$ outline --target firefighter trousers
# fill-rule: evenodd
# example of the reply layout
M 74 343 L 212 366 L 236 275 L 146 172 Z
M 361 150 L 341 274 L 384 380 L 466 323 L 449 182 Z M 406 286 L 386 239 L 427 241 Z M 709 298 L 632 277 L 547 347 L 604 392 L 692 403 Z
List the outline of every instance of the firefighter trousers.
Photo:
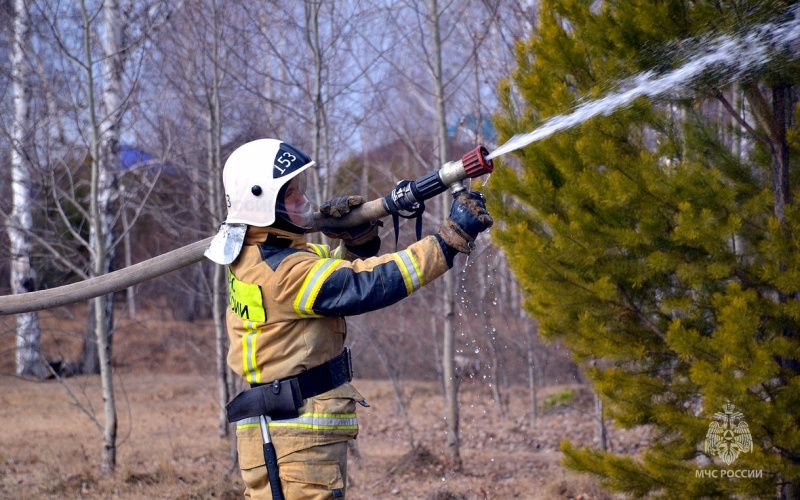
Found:
M 342 441 L 337 443 L 315 446 L 294 452 L 282 457 L 278 461 L 282 491 L 286 500 L 329 500 L 345 498 L 348 441 Z M 262 465 L 241 470 L 243 479 L 246 485 L 245 498 L 249 500 L 273 500 L 266 467 Z M 240 464 L 252 462 L 255 457 L 242 457 L 241 452 L 250 453 L 262 452 L 259 447 L 249 447 L 246 451 L 240 447 Z M 263 455 L 260 460 L 263 465 Z

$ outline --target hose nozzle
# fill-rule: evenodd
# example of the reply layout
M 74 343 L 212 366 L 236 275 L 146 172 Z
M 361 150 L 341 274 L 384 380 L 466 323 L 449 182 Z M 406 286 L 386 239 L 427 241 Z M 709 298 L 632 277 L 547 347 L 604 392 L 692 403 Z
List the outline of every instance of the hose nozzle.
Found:
M 485 147 L 480 146 L 464 154 L 460 160 L 446 163 L 437 170 L 428 173 L 414 181 L 401 181 L 390 194 L 380 199 L 369 202 L 359 207 L 341 219 L 331 219 L 316 212 L 313 230 L 319 230 L 323 227 L 330 228 L 350 228 L 362 223 L 379 219 L 388 215 L 395 215 L 407 218 L 417 216 L 424 207 L 424 201 L 432 198 L 450 189 L 454 195 L 464 190 L 463 180 L 492 173 L 494 169 L 493 161 L 486 158 L 488 152 Z
M 492 173 L 494 168 L 492 160 L 487 160 L 488 151 L 484 146 L 479 146 L 474 150 L 470 151 L 462 156 L 461 162 L 465 172 L 469 178 L 474 178 L 488 173 Z
M 447 163 L 439 169 L 438 174 L 445 186 L 448 186 L 454 195 L 465 189 L 461 181 L 467 178 L 474 178 L 488 173 L 492 173 L 494 168 L 492 161 L 485 159 L 489 152 L 482 146 L 478 146 L 477 148 L 463 155 L 461 159 L 457 161 Z

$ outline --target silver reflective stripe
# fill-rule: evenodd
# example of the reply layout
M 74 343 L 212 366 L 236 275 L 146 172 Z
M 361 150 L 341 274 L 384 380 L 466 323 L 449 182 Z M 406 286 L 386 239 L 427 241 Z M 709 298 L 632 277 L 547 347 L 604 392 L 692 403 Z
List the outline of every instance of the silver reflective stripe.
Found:
M 412 291 L 418 290 L 421 286 L 421 280 L 417 271 L 417 267 L 413 259 L 413 258 L 408 250 L 405 250 L 398 253 L 402 260 L 406 268 L 412 283 Z
M 240 420 L 235 423 L 237 429 L 252 428 L 260 427 L 260 417 L 251 417 Z
M 312 267 L 302 285 L 294 304 L 296 312 L 302 317 L 320 317 L 312 311 L 313 300 L 322 283 L 333 271 L 339 260 L 333 259 L 322 259 Z
M 326 258 L 330 258 L 329 249 L 325 246 L 313 243 L 308 243 L 308 245 L 312 247 L 312 249 L 319 257 Z
M 357 419 L 355 413 L 347 414 L 328 414 L 306 413 L 296 418 L 274 421 L 269 421 L 269 427 L 290 427 L 316 429 L 339 430 L 353 430 L 358 429 Z
M 352 413 L 346 414 L 328 414 L 306 413 L 292 419 L 271 420 L 267 423 L 270 428 L 279 427 L 290 427 L 316 429 L 345 430 L 358 429 L 356 414 Z M 251 428 L 256 428 L 260 427 L 260 417 L 250 417 L 236 422 L 236 429 Z

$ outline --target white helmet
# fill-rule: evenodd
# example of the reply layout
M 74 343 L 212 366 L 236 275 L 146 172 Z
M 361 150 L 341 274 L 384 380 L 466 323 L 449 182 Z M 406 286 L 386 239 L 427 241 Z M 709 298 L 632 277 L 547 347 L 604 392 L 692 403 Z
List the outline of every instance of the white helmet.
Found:
M 298 175 L 315 164 L 307 155 L 292 146 L 277 139 L 261 139 L 241 145 L 229 157 L 224 167 L 223 178 L 228 213 L 225 223 L 230 224 L 240 223 L 257 226 L 269 226 L 275 222 L 278 197 L 281 188 Z
M 315 164 L 307 155 L 292 146 L 277 139 L 261 139 L 241 145 L 229 157 L 223 169 L 223 179 L 228 213 L 225 221 L 205 252 L 206 257 L 219 264 L 227 265 L 235 260 L 242 248 L 247 225 L 260 226 L 269 226 L 275 223 L 277 210 L 282 210 L 281 216 L 285 219 L 295 222 L 298 216 L 311 220 L 312 210 L 301 188 L 300 199 L 306 201 L 295 208 L 298 212 L 291 212 L 284 200 L 279 199 L 282 188 L 305 171 Z M 290 191 L 295 192 L 291 185 Z

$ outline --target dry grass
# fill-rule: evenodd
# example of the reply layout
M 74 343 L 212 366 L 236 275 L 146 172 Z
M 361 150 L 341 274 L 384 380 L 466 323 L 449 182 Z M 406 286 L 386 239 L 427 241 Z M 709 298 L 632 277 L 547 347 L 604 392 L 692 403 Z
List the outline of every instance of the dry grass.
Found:
M 214 385 L 207 379 L 190 375 L 136 374 L 118 377 L 120 400 L 120 441 L 117 472 L 112 478 L 99 478 L 100 433 L 57 381 L 42 383 L 7 377 L 0 379 L 0 498 L 171 499 L 240 498 L 242 487 L 237 472 L 230 473 L 230 443 L 218 437 Z M 559 465 L 558 441 L 574 430 L 579 438 L 586 429 L 570 429 L 568 421 L 582 416 L 578 409 L 547 412 L 540 421 L 543 430 L 531 433 L 523 424 L 497 422 L 478 387 L 465 388 L 462 405 L 472 411 L 462 413 L 462 427 L 464 470 L 460 473 L 449 472 L 444 454 L 444 429 L 438 398 L 416 398 L 412 404 L 413 424 L 420 447 L 413 451 L 398 415 L 388 381 L 357 381 L 357 385 L 367 396 L 373 407 L 360 410 L 361 434 L 356 442 L 361 460 L 351 457 L 349 499 L 397 498 L 472 499 L 506 498 L 603 500 L 609 498 L 590 480 L 566 474 Z M 100 393 L 96 377 L 78 377 L 67 380 L 69 387 L 95 409 L 101 409 Z M 435 392 L 435 384 L 413 383 L 413 389 L 420 394 Z
M 101 433 L 83 411 L 103 413 L 98 377 L 83 376 L 66 379 L 67 386 L 80 402 L 76 404 L 58 381 L 38 382 L 0 375 L 0 499 L 54 498 L 65 499 L 240 499 L 243 488 L 237 470 L 231 471 L 230 442 L 218 436 L 216 385 L 213 375 L 213 348 L 209 326 L 154 320 L 122 323 L 115 337 L 115 351 L 126 355 L 115 360 L 115 380 L 119 418 L 118 470 L 112 477 L 100 477 Z M 559 442 L 565 437 L 579 444 L 592 444 L 594 432 L 590 398 L 583 387 L 548 387 L 540 391 L 540 400 L 564 390 L 575 390 L 574 404 L 542 409 L 535 431 L 528 427 L 527 389 L 513 386 L 507 421 L 500 422 L 489 388 L 478 380 L 465 382 L 460 395 L 463 472 L 452 472 L 446 461 L 444 411 L 438 383 L 403 382 L 417 449 L 413 449 L 390 383 L 382 380 L 358 380 L 354 383 L 372 406 L 359 409 L 360 434 L 355 443 L 360 460 L 354 454 L 350 459 L 348 499 L 426 499 L 430 500 L 543 499 L 603 500 L 612 498 L 589 479 L 568 474 L 560 466 Z M 64 318 L 44 317 L 46 351 L 76 357 L 80 342 L 81 321 Z M 0 374 L 13 371 L 13 335 L 0 335 Z M 611 445 L 626 452 L 639 446 L 645 437 L 610 430 Z

